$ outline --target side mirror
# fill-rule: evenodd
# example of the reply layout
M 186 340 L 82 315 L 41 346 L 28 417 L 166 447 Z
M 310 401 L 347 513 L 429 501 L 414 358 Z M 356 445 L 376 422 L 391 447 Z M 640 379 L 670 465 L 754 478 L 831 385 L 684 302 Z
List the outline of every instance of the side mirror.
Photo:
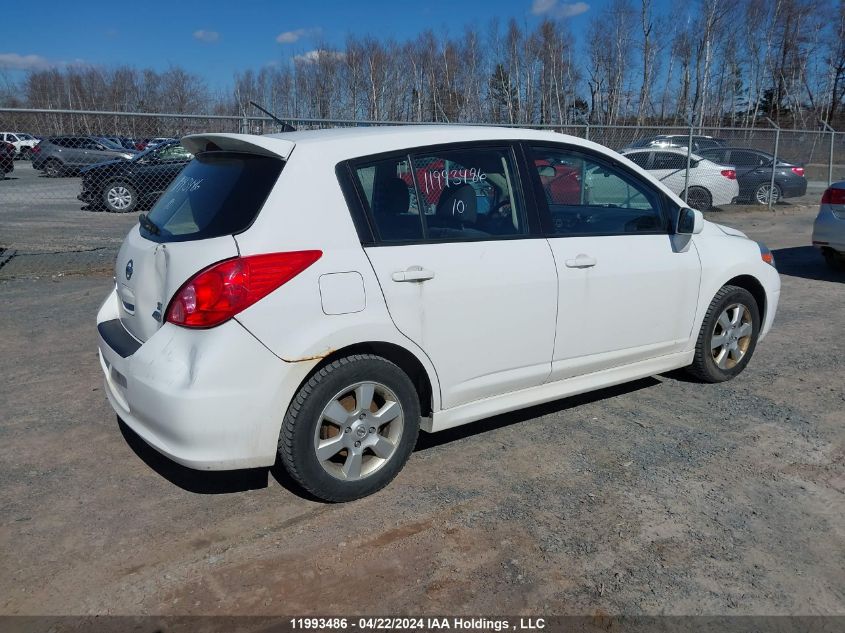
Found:
M 554 168 L 550 166 L 539 166 L 538 169 L 538 173 L 540 177 L 547 178 L 554 178 L 556 173 Z
M 704 225 L 704 217 L 701 211 L 685 207 L 683 207 L 677 210 L 675 229 L 675 234 L 698 234 L 702 232 Z

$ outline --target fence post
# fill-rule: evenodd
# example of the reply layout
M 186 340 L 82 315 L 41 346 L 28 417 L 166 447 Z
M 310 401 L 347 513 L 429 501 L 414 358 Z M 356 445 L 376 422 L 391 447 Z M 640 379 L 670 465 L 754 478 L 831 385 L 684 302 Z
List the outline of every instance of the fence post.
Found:
M 834 154 L 835 131 L 833 127 L 828 124 L 827 122 L 820 120 L 820 122 L 824 127 L 827 130 L 831 132 L 830 141 L 829 157 L 828 174 L 828 188 L 832 185 L 833 166 Z
M 589 122 L 586 123 L 585 132 L 585 140 L 590 140 L 590 126 Z
M 684 202 L 688 204 L 688 192 L 691 163 L 691 157 L 693 145 L 693 123 L 690 118 L 687 122 L 689 127 L 686 168 L 685 175 L 684 197 L 683 195 Z
M 770 188 L 768 198 L 768 209 L 771 211 L 773 207 L 773 203 L 775 187 L 775 176 L 779 144 L 780 128 L 777 124 L 768 117 L 766 117 L 767 122 L 774 127 L 776 131 L 772 165 L 772 169 L 770 183 Z

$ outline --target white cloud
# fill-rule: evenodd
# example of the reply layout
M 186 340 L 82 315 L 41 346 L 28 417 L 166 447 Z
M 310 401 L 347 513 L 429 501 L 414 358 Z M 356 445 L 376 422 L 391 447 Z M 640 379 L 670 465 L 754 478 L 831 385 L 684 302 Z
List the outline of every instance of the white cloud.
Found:
M 320 33 L 320 28 L 301 28 L 296 30 L 286 31 L 281 33 L 276 37 L 276 41 L 280 44 L 288 44 L 297 42 L 300 39 L 304 37 L 311 37 Z
M 15 70 L 41 70 L 56 65 L 40 55 L 31 54 L 27 55 L 22 55 L 15 53 L 0 53 L 0 68 Z
M 567 18 L 576 16 L 585 13 L 590 9 L 590 5 L 582 1 L 571 3 L 564 2 L 559 4 L 557 0 L 534 0 L 531 9 L 532 14 L 537 15 L 547 15 L 558 18 Z
M 345 58 L 344 52 L 334 51 L 322 49 L 315 49 L 302 54 L 294 56 L 294 62 L 305 63 L 313 63 L 318 61 L 321 59 L 330 59 L 341 60 Z
M 207 43 L 216 43 L 219 39 L 219 33 L 215 31 L 207 30 L 198 30 L 193 33 L 193 36 L 196 40 Z

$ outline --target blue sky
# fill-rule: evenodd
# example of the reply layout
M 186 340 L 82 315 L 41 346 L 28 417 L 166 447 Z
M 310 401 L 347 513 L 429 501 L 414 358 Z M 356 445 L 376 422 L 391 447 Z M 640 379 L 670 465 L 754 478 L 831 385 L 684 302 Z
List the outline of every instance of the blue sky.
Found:
M 410 38 L 427 28 L 458 35 L 466 24 L 477 22 L 484 29 L 492 16 L 505 23 L 511 16 L 532 26 L 545 15 L 569 20 L 573 33 L 582 38 L 591 17 L 609 0 L 420 0 L 408 3 L 399 0 L 343 1 L 221 0 L 136 0 L 127 4 L 106 0 L 86 0 L 69 4 L 65 1 L 41 0 L 4 3 L 2 22 L 7 26 L 0 41 L 0 71 L 18 77 L 27 69 L 74 62 L 108 66 L 125 64 L 162 69 L 177 64 L 204 77 L 213 89 L 227 89 L 235 71 L 276 63 L 287 63 L 294 55 L 306 53 L 322 41 L 340 47 L 348 34 L 401 39 Z M 654 9 L 661 10 L 671 0 L 656 0 Z

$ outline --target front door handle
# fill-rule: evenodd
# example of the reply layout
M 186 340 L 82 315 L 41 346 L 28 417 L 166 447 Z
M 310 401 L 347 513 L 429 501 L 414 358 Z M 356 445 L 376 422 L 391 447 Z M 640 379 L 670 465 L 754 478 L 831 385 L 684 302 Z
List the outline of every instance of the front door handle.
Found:
M 403 271 L 398 271 L 393 273 L 392 276 L 393 281 L 398 282 L 420 282 L 432 279 L 436 274 L 432 271 L 424 269 L 420 266 L 412 266 Z
M 569 259 L 565 261 L 565 265 L 570 268 L 586 268 L 595 266 L 597 264 L 597 260 L 593 257 L 583 254 L 579 254 L 573 259 Z

